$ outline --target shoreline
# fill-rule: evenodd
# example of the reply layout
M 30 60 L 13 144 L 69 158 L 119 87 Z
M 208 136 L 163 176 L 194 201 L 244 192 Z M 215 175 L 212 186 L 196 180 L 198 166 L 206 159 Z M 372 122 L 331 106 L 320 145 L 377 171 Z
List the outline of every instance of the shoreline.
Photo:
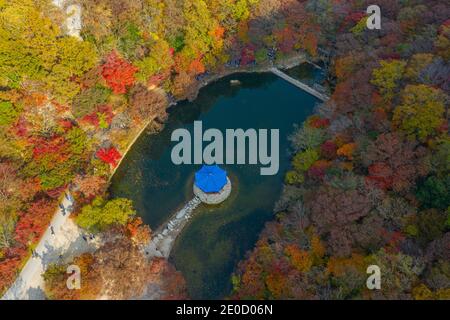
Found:
M 109 188 L 110 183 L 115 174 L 123 161 L 130 150 L 135 143 L 141 136 L 142 134 L 147 128 L 152 121 L 154 121 L 155 117 L 153 117 L 153 118 L 146 121 L 134 136 L 123 153 L 121 158 L 109 176 L 107 183 L 107 188 Z
M 270 69 L 275 66 L 272 64 L 266 64 L 262 66 L 242 68 L 236 68 L 229 70 L 221 70 L 205 79 L 201 81 L 198 81 L 198 83 L 191 101 L 196 99 L 201 89 L 214 82 L 231 75 L 241 73 L 270 73 Z M 130 141 L 127 145 L 126 149 L 123 151 L 122 156 L 116 166 L 114 167 L 109 176 L 105 188 L 104 194 L 107 192 L 111 184 L 112 179 L 128 153 L 142 134 L 155 119 L 155 116 L 153 118 L 146 120 L 138 130 L 132 130 L 135 132 L 130 135 Z M 274 65 L 280 68 L 291 68 L 299 65 L 303 63 L 312 63 L 307 60 L 304 54 L 300 54 L 289 57 Z M 12 292 L 17 284 L 18 280 L 23 274 L 25 267 L 33 261 L 31 256 L 28 256 L 21 267 L 18 271 L 17 276 L 11 285 L 2 294 L 0 298 L 2 299 L 7 298 L 6 292 Z M 71 246 L 79 238 L 80 233 L 76 232 L 76 234 L 72 234 L 72 239 L 66 239 L 65 246 Z M 177 105 L 179 102 L 187 99 L 180 99 L 167 105 L 167 108 Z M 58 208 L 55 214 L 52 218 L 52 222 L 57 217 L 61 210 Z M 71 220 L 74 228 L 76 226 L 71 219 L 71 214 L 68 214 L 65 221 Z M 37 243 L 37 246 L 44 241 L 44 233 Z M 30 288 L 21 288 L 20 293 L 23 294 Z M 61 228 L 65 227 L 67 223 L 62 223 Z M 78 228 L 77 228 L 78 231 L 83 230 Z M 18 294 L 18 292 L 14 292 L 14 294 Z
M 231 75 L 241 73 L 271 73 L 270 69 L 275 66 L 282 68 L 292 68 L 304 63 L 309 63 L 315 66 L 318 66 L 313 62 L 309 61 L 304 54 L 300 54 L 289 57 L 279 63 L 273 64 L 267 64 L 263 66 L 244 68 L 237 68 L 230 70 L 220 71 L 212 75 L 203 81 L 199 81 L 197 88 L 195 90 L 195 95 L 188 101 L 192 101 L 196 99 L 201 89 L 218 80 Z M 111 181 L 117 171 L 128 153 L 136 142 L 147 128 L 155 119 L 155 116 L 152 119 L 146 120 L 142 126 L 131 140 L 126 149 L 123 151 L 122 156 L 118 163 L 111 173 L 107 181 L 106 191 L 110 188 Z M 167 105 L 166 109 L 175 106 L 180 102 L 187 99 L 180 99 Z
M 162 231 L 167 228 L 168 224 L 175 219 L 176 216 L 188 206 L 188 208 L 193 199 L 182 204 L 168 217 L 168 219 L 154 230 L 152 230 L 152 237 L 146 246 L 144 251 L 148 259 L 157 256 L 161 256 L 168 259 L 170 252 L 176 241 L 186 225 L 190 223 L 191 214 L 186 215 L 186 218 L 177 228 L 165 230 L 170 234 L 165 235 Z M 194 96 L 188 101 L 192 101 L 196 99 L 201 89 L 215 82 L 233 74 L 246 73 L 272 73 L 271 70 L 274 66 L 273 64 L 267 64 L 262 66 L 247 68 L 227 70 L 213 74 L 203 81 L 199 81 Z M 296 55 L 285 60 L 281 63 L 275 65 L 276 67 L 284 69 L 292 68 L 304 63 L 309 63 L 317 67 L 314 63 L 308 61 L 304 55 Z M 132 147 L 148 126 L 154 119 L 153 119 L 146 122 L 129 144 L 123 156 L 114 170 L 108 182 L 108 188 L 110 187 L 112 178 L 125 157 Z M 187 99 L 181 99 L 168 104 L 167 108 L 175 107 L 179 102 Z M 164 249 L 160 252 L 160 245 Z

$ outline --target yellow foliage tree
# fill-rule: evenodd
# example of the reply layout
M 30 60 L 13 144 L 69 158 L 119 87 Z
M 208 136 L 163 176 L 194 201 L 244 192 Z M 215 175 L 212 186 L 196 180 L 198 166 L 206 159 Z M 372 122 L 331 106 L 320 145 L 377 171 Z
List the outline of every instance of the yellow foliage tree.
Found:
M 292 264 L 298 271 L 303 272 L 308 272 L 312 266 L 313 262 L 311 257 L 309 253 L 305 250 L 301 250 L 298 246 L 294 245 L 288 245 L 285 249 L 285 254 L 289 257 Z
M 393 124 L 409 137 L 424 142 L 428 137 L 436 135 L 438 127 L 442 125 L 444 121 L 445 104 L 446 96 L 441 90 L 433 88 L 429 86 L 421 84 L 422 85 L 409 85 L 402 91 L 402 104 L 394 110 L 393 120 Z
M 320 239 L 317 235 L 313 235 L 311 239 L 311 255 L 315 264 L 318 264 L 322 262 L 322 258 L 324 257 L 326 249 Z
M 381 94 L 387 101 L 393 98 L 396 89 L 403 74 L 407 62 L 400 60 L 394 60 L 392 61 L 381 61 L 380 64 L 381 66 L 378 68 L 373 70 L 373 75 L 371 83 L 375 85 L 379 88 Z
M 27 86 L 40 87 L 50 95 L 55 95 L 58 100 L 67 103 L 81 88 L 73 79 L 80 76 L 95 65 L 97 58 L 96 52 L 89 42 L 80 41 L 72 37 L 62 35 L 59 27 L 52 22 L 49 17 L 44 15 L 32 0 L 12 0 L 0 8 L 0 85 L 11 88 L 17 88 Z
M 276 299 L 282 296 L 285 290 L 286 290 L 286 286 L 287 278 L 283 275 L 278 273 L 272 272 L 266 277 L 265 282 L 266 285 L 272 296 Z
M 362 255 L 356 254 L 352 254 L 352 256 L 348 258 L 341 258 L 332 256 L 328 261 L 327 268 L 327 272 L 332 275 L 338 277 L 344 275 L 347 269 L 352 268 L 356 269 L 360 272 L 365 272 L 367 265 L 365 259 Z

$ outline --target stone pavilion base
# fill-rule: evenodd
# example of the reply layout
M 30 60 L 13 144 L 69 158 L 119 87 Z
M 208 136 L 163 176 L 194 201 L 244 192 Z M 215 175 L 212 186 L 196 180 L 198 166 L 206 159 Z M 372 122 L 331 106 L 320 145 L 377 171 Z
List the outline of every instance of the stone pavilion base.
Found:
M 206 193 L 204 192 L 194 184 L 193 189 L 194 194 L 204 203 L 214 205 L 214 204 L 218 204 L 224 201 L 228 198 L 231 193 L 231 182 L 227 176 L 227 182 L 220 192 L 216 193 Z

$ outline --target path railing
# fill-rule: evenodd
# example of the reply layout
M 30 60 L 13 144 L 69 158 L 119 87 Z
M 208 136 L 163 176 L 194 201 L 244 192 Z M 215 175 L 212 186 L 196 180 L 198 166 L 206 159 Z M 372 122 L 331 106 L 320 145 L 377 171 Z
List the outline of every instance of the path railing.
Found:
M 323 101 L 325 101 L 329 100 L 329 96 L 316 90 L 313 88 L 298 80 L 291 77 L 275 67 L 270 69 L 271 72 L 278 76 L 310 94 Z

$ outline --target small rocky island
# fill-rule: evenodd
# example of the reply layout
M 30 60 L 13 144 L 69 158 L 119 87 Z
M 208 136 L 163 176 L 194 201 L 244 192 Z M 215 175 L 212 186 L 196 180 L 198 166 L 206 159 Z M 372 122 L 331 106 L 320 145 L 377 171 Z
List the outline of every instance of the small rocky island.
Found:
M 193 192 L 203 203 L 212 205 L 221 203 L 227 199 L 231 193 L 231 181 L 227 176 L 227 172 L 218 166 L 216 165 L 204 165 L 200 170 L 195 173 L 195 179 L 193 187 Z

